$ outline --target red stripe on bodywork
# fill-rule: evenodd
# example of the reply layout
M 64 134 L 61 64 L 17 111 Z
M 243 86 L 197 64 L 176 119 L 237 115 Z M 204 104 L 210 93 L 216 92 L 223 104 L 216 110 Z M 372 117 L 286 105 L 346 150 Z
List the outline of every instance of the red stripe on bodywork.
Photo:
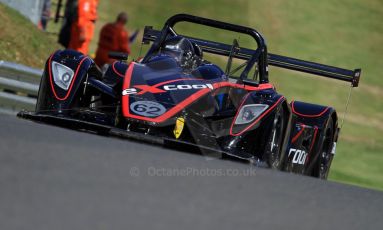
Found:
M 133 61 L 129 66 L 126 72 L 124 81 L 123 85 L 123 89 L 128 89 L 130 84 L 131 78 L 135 63 Z M 122 96 L 122 105 L 123 115 L 126 117 L 130 116 L 129 115 L 129 95 L 125 95 L 127 96 Z
M 54 54 L 49 58 L 48 65 L 48 70 L 50 79 L 50 83 L 52 91 L 56 99 L 59 100 L 63 101 L 67 99 L 69 96 L 72 89 L 74 83 L 78 74 L 80 68 L 82 64 L 88 57 L 84 57 L 80 62 L 76 70 L 73 78 L 69 88 L 65 96 L 61 98 L 59 97 L 58 96 L 55 90 L 54 83 L 52 76 L 51 62 L 54 55 Z
M 298 138 L 300 137 L 303 132 L 305 128 L 305 125 L 301 124 L 299 124 L 301 128 L 301 129 L 292 139 L 292 143 L 295 143 Z
M 123 108 L 123 114 L 125 117 L 137 119 L 146 121 L 159 123 L 164 121 L 170 118 L 192 103 L 197 100 L 211 91 L 212 90 L 208 88 L 204 88 L 195 93 L 191 95 L 183 101 L 177 104 L 173 107 L 163 114 L 155 118 L 152 118 L 135 115 L 130 113 L 129 104 L 129 95 L 122 96 Z M 270 89 L 274 86 L 270 84 L 262 84 L 258 87 L 247 86 L 239 84 L 227 82 L 220 82 L 218 83 L 212 83 L 213 88 L 215 89 L 219 88 L 226 87 L 240 88 L 252 91 L 257 90 Z M 130 84 L 133 71 L 135 63 L 133 61 L 129 66 L 124 79 L 123 89 L 127 89 L 130 88 Z M 191 80 L 200 80 L 202 79 L 185 78 L 177 79 L 162 82 L 152 86 L 157 87 L 174 82 L 180 81 Z
M 237 133 L 233 133 L 232 129 L 233 129 L 235 121 L 239 113 L 239 112 L 247 98 L 249 94 L 244 98 L 244 99 L 241 104 L 237 111 L 237 113 L 231 125 L 230 131 L 230 135 L 234 136 L 238 136 L 242 134 L 251 128 L 255 125 L 264 117 L 274 109 L 284 98 L 283 96 L 280 97 L 277 102 L 270 107 L 254 121 L 248 126 L 241 131 L 242 132 Z
M 314 130 L 315 128 L 314 135 L 310 148 L 310 154 L 311 152 L 313 147 L 316 140 L 318 129 L 317 125 L 316 127 L 315 125 Z
M 112 68 L 113 70 L 118 76 L 123 77 L 124 77 L 124 75 L 117 71 L 116 67 L 115 69 L 115 63 L 116 63 L 115 61 L 112 65 Z
M 314 115 L 308 115 L 299 113 L 295 111 L 294 106 L 294 102 L 293 100 L 291 104 L 292 110 L 293 113 L 303 117 L 313 118 L 322 116 L 325 112 L 326 113 L 329 108 L 330 107 L 326 107 L 323 111 L 318 114 Z

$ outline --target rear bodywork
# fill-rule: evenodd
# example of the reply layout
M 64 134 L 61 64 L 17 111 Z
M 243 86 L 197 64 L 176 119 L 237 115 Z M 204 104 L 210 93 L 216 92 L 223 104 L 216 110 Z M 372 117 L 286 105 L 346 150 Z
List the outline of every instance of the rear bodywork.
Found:
M 153 43 L 143 60 L 129 63 L 117 61 L 109 66 L 105 71 L 101 71 L 91 58 L 71 50 L 57 51 L 48 58 L 42 78 L 35 112 L 21 112 L 18 116 L 71 128 L 98 132 L 98 133 L 142 140 L 188 151 L 197 151 L 209 156 L 227 156 L 249 161 L 275 168 L 308 175 L 314 175 L 322 152 L 326 130 L 332 125 L 331 140 L 332 154 L 338 136 L 337 113 L 332 107 L 296 101 L 289 103 L 286 98 L 278 93 L 268 79 L 268 64 L 272 65 L 350 82 L 355 88 L 358 84 L 361 70 L 347 70 L 268 53 L 264 38 L 254 29 L 194 16 L 181 14 L 171 17 L 160 31 L 146 26 L 142 43 Z M 171 37 L 178 36 L 173 27 L 179 22 L 188 22 L 249 35 L 256 41 L 258 48 L 252 49 L 195 38 L 187 37 L 192 43 L 197 45 L 205 52 L 228 57 L 245 60 L 240 77 L 234 78 L 216 65 L 205 60 L 193 69 L 184 70 L 172 57 L 161 54 L 162 44 Z M 59 82 L 65 78 L 56 79 L 61 70 L 73 74 L 68 84 Z M 251 79 L 248 74 L 257 66 L 257 79 Z

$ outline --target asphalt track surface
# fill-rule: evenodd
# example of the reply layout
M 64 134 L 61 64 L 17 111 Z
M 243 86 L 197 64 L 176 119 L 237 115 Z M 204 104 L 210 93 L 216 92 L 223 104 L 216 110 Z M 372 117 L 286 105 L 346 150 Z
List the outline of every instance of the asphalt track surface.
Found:
M 213 159 L 209 160 L 202 156 L 174 151 L 141 143 L 89 134 L 35 123 L 8 116 L 0 115 L 0 229 L 66 229 L 194 229 L 369 229 L 380 229 L 383 224 L 383 193 L 376 191 L 259 168 L 254 168 L 244 163 Z

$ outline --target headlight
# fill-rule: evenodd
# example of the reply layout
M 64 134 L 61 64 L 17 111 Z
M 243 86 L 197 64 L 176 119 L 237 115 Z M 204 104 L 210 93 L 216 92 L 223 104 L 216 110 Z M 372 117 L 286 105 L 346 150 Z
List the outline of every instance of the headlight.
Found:
M 253 121 L 263 113 L 269 106 L 265 104 L 251 104 L 243 106 L 239 112 L 235 121 L 235 124 L 240 125 L 249 123 Z
M 73 70 L 66 66 L 59 63 L 53 61 L 52 64 L 52 72 L 54 81 L 56 85 L 65 90 L 69 90 L 68 89 L 72 81 L 74 74 Z

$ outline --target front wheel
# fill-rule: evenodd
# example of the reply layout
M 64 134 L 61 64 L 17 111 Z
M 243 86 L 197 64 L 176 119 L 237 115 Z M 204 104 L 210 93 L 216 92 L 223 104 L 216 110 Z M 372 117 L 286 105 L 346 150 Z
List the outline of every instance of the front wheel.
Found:
M 272 121 L 271 127 L 271 131 L 267 140 L 267 143 L 265 147 L 265 155 L 266 161 L 270 168 L 277 169 L 282 169 L 283 167 L 283 148 L 284 132 L 285 122 L 284 111 L 282 106 L 280 106 L 276 112 L 273 120 Z

